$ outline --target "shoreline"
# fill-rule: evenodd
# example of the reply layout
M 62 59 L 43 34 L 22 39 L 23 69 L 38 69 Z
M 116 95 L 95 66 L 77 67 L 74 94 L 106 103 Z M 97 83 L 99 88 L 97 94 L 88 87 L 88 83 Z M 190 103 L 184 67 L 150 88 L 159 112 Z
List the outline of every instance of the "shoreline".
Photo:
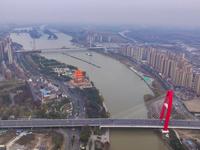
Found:
M 137 73 L 135 72 L 135 70 L 133 69 L 133 67 L 128 67 L 133 72 L 141 78 L 141 80 L 143 80 L 151 90 L 154 93 L 154 96 L 155 96 L 155 94 L 154 91 L 151 86 L 152 86 L 152 84 L 147 83 L 147 81 L 145 79 L 143 79 L 143 77 Z M 137 71 L 139 72 L 138 70 L 136 70 Z M 131 68 L 132 68 L 132 69 Z M 154 80 L 154 79 L 153 80 Z
M 105 107 L 106 112 L 110 112 L 109 111 L 104 101 L 102 102 L 103 104 L 104 109 Z

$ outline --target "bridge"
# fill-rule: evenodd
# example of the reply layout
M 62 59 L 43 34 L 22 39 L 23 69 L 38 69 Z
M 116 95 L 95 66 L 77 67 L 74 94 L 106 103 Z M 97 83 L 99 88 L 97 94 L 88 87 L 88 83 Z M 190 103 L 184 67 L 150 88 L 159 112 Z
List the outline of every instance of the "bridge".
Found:
M 158 128 L 162 129 L 164 125 L 164 120 L 156 119 L 119 119 L 101 118 L 95 119 L 89 118 L 91 119 L 47 119 L 27 120 L 1 120 L 0 123 L 0 128 L 35 128 L 56 127 L 73 127 L 92 126 L 98 126 L 101 128 Z M 168 128 L 189 129 L 200 129 L 200 121 L 194 120 L 171 120 L 170 119 Z
M 30 52 L 59 52 L 74 51 L 84 51 L 89 49 L 87 48 L 78 48 L 69 47 L 65 48 L 52 48 L 38 49 L 25 49 L 27 50 L 23 49 L 15 51 L 13 52 L 17 53 Z
M 98 47 L 84 48 L 77 48 L 71 47 L 68 47 L 64 48 L 52 48 L 38 49 L 25 49 L 27 50 L 23 49 L 19 50 L 13 52 L 17 53 L 30 52 L 59 52 L 74 51 L 78 51 L 93 50 L 101 50 L 105 49 L 102 47 Z
M 168 91 L 164 101 L 162 109 L 159 118 L 141 118 L 143 119 L 136 118 L 138 119 L 132 118 L 119 118 L 121 119 L 113 118 L 98 118 L 92 119 L 94 118 L 80 119 L 47 119 L 25 120 L 0 120 L 0 128 L 34 128 L 38 127 L 42 128 L 47 127 L 72 127 L 93 126 L 98 126 L 101 128 L 158 128 L 162 129 L 164 125 L 163 133 L 167 133 L 168 132 L 168 128 L 185 129 L 200 129 L 200 120 L 196 119 L 176 119 L 170 118 L 171 112 L 172 105 L 173 91 L 169 90 L 171 91 Z M 166 116 L 164 120 L 165 113 L 165 109 L 167 109 Z M 155 114 L 151 115 L 148 116 L 155 116 Z M 142 110 L 139 108 L 138 106 L 138 110 Z M 177 109 L 175 112 L 178 113 Z M 157 112 L 157 110 L 154 111 Z

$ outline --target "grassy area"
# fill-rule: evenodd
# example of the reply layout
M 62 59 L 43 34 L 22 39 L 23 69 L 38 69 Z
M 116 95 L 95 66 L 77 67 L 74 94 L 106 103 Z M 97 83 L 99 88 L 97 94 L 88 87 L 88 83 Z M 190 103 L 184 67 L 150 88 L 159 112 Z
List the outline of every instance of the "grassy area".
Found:
M 26 54 L 25 56 L 27 64 L 31 66 L 33 70 L 31 71 L 37 74 L 43 74 L 44 76 L 53 78 L 60 81 L 70 81 L 71 78 L 68 76 L 61 74 L 59 77 L 58 74 L 55 72 L 54 72 L 53 68 L 67 68 L 67 67 L 72 70 L 73 69 L 77 70 L 78 68 L 74 66 L 70 65 L 67 65 L 56 60 L 52 59 L 46 59 L 46 58 L 41 56 L 37 54 Z

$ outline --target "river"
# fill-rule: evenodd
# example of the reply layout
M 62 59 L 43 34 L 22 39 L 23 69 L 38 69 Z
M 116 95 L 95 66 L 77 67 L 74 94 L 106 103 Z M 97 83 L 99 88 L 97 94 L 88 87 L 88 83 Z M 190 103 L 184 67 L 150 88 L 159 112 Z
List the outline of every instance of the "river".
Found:
M 152 92 L 143 80 L 142 80 L 135 74 L 130 70 L 118 61 L 102 55 L 95 52 L 91 52 L 93 56 L 87 56 L 86 53 L 88 51 L 78 51 L 74 52 L 69 52 L 69 54 L 80 58 L 90 62 L 97 65 L 102 68 L 98 68 L 91 65 L 65 55 L 59 52 L 55 53 L 42 53 L 41 55 L 46 57 L 46 58 L 58 60 L 64 63 L 69 64 L 76 66 L 80 69 L 87 72 L 91 81 L 93 81 L 95 85 L 100 91 L 104 98 L 105 103 L 108 109 L 111 113 L 111 115 L 119 115 L 124 116 L 128 115 L 124 112 L 128 109 L 132 110 L 133 116 L 135 115 L 134 111 L 137 106 L 140 106 L 140 112 L 142 112 L 143 116 L 146 116 L 146 109 L 144 104 L 143 95 L 146 94 L 153 94 Z M 156 137 L 151 129 L 111 129 L 110 138 L 111 146 L 111 150 L 134 150 L 150 149 L 155 150 L 162 150 L 166 148 L 162 141 Z M 72 47 L 71 42 L 69 41 L 71 37 L 62 33 L 56 33 L 59 39 L 55 40 L 47 40 L 48 35 L 45 35 L 40 38 L 36 40 L 36 48 L 40 49 L 49 48 L 56 48 L 64 46 L 68 47 Z M 24 47 L 24 49 L 32 49 L 31 39 L 28 33 L 22 33 L 18 35 L 12 32 L 10 36 L 13 41 L 22 44 Z

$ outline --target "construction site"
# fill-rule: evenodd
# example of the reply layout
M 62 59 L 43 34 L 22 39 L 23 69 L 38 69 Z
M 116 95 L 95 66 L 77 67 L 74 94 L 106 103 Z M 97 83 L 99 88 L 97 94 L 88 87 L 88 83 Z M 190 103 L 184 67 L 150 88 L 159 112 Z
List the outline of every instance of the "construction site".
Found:
M 22 130 L 6 130 L 0 131 L 0 143 L 1 147 L 3 147 L 7 150 L 17 150 L 15 149 L 22 150 L 27 150 L 31 149 L 38 150 L 42 150 L 53 149 L 62 148 L 63 143 L 64 139 L 62 135 L 53 131 L 46 130 L 40 131 L 34 131 L 24 130 L 20 129 Z

